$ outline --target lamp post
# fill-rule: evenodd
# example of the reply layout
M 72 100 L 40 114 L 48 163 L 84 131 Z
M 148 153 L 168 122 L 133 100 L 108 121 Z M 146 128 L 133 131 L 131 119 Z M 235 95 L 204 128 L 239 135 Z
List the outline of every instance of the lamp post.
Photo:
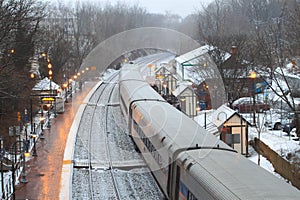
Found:
M 256 109 L 255 94 L 255 80 L 257 76 L 256 72 L 254 71 L 253 70 L 250 74 L 250 78 L 252 79 L 253 88 L 252 86 L 253 90 L 253 123 L 256 124 L 256 117 L 255 112 L 256 114 Z
M 68 78 L 69 84 L 68 83 L 69 87 L 69 91 L 71 100 L 72 100 L 72 89 L 73 91 L 72 87 L 73 83 L 72 85 L 73 80 L 71 77 L 69 80 Z
M 49 107 L 47 112 L 48 120 L 47 124 L 47 128 L 50 128 L 51 127 L 50 116 L 50 109 L 51 105 L 49 104 L 47 104 L 47 107 Z
M 30 136 L 32 137 L 34 141 L 33 140 L 34 144 L 33 149 L 33 154 L 31 155 L 36 157 L 37 156 L 36 147 L 36 139 L 37 135 L 35 131 L 35 123 L 34 126 L 34 131 L 32 135 Z
M 41 109 L 41 113 L 42 111 L 40 119 L 41 130 L 41 134 L 40 138 L 43 139 L 45 139 L 43 131 L 43 127 L 45 119 L 44 115 L 43 114 L 43 109 Z
M 4 139 L 0 138 L 0 142 L 1 150 L 0 148 L 1 152 L 1 177 L 2 193 L 2 199 L 5 199 L 5 192 L 4 181 L 3 166 L 4 153 L 5 153 L 3 146 L 3 140 Z
M 24 140 L 18 140 L 12 144 L 11 148 L 14 152 L 14 161 L 12 163 L 12 184 L 13 188 L 12 195 L 12 199 L 15 200 L 15 174 L 17 158 L 16 144 L 21 143 L 23 144 L 23 151 L 19 150 L 25 154 L 23 155 L 21 155 L 23 160 L 23 165 L 22 176 L 21 183 L 27 183 L 26 176 L 25 161 L 25 157 L 28 157 L 29 155 L 28 149 L 26 144 Z

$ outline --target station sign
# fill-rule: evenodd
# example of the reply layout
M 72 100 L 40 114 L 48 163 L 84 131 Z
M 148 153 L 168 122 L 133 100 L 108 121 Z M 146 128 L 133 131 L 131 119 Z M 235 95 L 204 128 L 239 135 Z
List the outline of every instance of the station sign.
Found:
M 159 79 L 163 79 L 165 77 L 162 75 L 156 75 L 156 78 Z
M 52 97 L 48 96 L 50 97 L 44 96 L 46 97 L 41 97 L 41 100 L 44 102 L 51 102 L 55 101 L 55 97 Z

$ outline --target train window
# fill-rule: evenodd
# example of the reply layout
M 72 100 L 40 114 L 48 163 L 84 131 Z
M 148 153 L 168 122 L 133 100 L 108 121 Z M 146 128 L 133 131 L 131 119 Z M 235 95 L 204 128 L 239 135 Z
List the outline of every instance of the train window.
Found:
M 188 190 L 188 189 L 185 185 L 185 184 L 180 181 L 179 188 L 179 199 L 187 199 L 189 191 Z
M 197 198 L 191 193 L 189 193 L 189 198 L 187 199 L 192 200 L 197 200 Z
M 197 199 L 191 191 L 189 191 L 189 190 L 184 183 L 180 181 L 179 188 L 179 199 L 182 200 L 197 200 Z

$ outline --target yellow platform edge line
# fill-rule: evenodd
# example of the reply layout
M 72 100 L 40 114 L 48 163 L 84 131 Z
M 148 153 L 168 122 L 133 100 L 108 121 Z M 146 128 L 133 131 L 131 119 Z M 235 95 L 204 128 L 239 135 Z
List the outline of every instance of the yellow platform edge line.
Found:
M 63 160 L 63 164 L 71 164 L 72 162 L 72 160 Z

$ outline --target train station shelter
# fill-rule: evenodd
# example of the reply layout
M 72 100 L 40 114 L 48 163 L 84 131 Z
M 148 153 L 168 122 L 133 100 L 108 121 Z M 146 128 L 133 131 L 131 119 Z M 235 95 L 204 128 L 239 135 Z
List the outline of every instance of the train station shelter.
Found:
M 217 109 L 212 115 L 212 121 L 218 128 L 220 132 L 220 139 L 237 151 L 242 154 L 244 155 L 248 155 L 248 128 L 250 125 L 250 123 L 238 113 L 227 106 L 223 105 Z
M 238 152 L 244 155 L 248 155 L 248 130 L 250 123 L 238 113 L 227 106 L 223 105 L 216 110 L 211 110 L 201 111 L 196 119 L 200 125 L 201 125 L 205 128 L 211 133 L 215 135 Z
M 178 80 L 182 82 L 190 82 L 197 87 L 200 85 L 205 83 L 207 90 L 207 96 L 205 104 L 210 108 L 216 109 L 227 101 L 226 99 L 225 90 L 222 78 L 217 66 L 213 60 L 209 53 L 211 50 L 210 46 L 206 45 L 198 48 L 179 56 L 175 58 L 175 64 L 178 77 Z
M 57 90 L 61 87 L 53 81 L 49 79 L 47 78 L 49 77 L 45 77 L 45 78 L 39 81 L 32 89 L 32 93 L 34 94 L 38 94 L 42 95 L 44 94 L 46 95 L 52 93 L 57 94 Z
M 175 70 L 171 70 L 173 69 L 169 66 L 167 65 L 160 65 L 155 71 L 155 76 L 156 80 L 155 83 L 157 85 L 161 92 L 163 92 L 164 88 L 168 88 L 168 94 L 172 94 L 170 93 L 175 90 L 177 85 L 177 79 L 175 75 Z
M 183 112 L 188 115 L 186 116 L 193 117 L 197 116 L 197 107 L 198 109 L 197 100 L 197 96 L 195 92 L 193 87 L 189 84 L 182 84 L 178 86 L 172 93 L 180 102 L 180 107 L 182 112 Z
M 55 109 L 55 113 L 60 113 L 64 112 L 64 101 L 65 95 L 61 92 L 65 92 L 66 91 L 62 91 L 60 86 L 52 80 L 51 80 L 47 77 L 45 77 L 45 78 L 39 81 L 32 89 L 31 96 L 40 99 L 42 104 L 44 105 L 49 104 L 53 105 L 54 104 Z

